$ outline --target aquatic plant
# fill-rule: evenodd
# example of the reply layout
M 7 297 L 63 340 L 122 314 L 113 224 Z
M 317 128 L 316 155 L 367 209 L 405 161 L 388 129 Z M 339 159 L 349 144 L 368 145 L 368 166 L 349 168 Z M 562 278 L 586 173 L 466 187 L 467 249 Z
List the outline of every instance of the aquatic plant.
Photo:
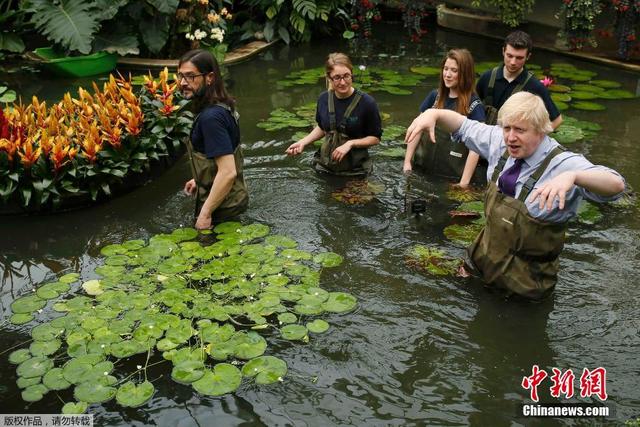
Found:
M 375 183 L 365 180 L 352 180 L 347 182 L 344 187 L 332 192 L 331 196 L 335 199 L 346 204 L 353 205 L 362 205 L 370 202 L 374 199 L 376 195 L 381 193 L 384 189 L 384 185 Z
M 181 109 L 185 101 L 175 101 L 177 84 L 169 82 L 169 74 L 166 68 L 157 79 L 146 77 L 140 92 L 136 95 L 129 80 L 111 75 L 101 90 L 94 82 L 92 94 L 82 88 L 78 89 L 78 98 L 72 98 L 69 93 L 65 94 L 63 100 L 50 106 L 34 97 L 29 105 L 17 104 L 0 110 L 0 197 L 4 203 L 15 203 L 27 209 L 45 209 L 58 207 L 64 199 L 76 199 L 84 197 L 95 201 L 99 195 L 110 196 L 113 188 L 127 181 L 133 173 L 139 173 L 149 169 L 153 161 L 179 152 L 180 142 L 188 133 L 192 122 L 191 114 Z
M 462 262 L 462 259 L 449 257 L 440 249 L 422 245 L 415 245 L 408 250 L 405 259 L 405 263 L 411 268 L 417 269 L 424 272 L 435 275 L 455 275 Z
M 40 400 L 50 391 L 55 391 L 64 402 L 63 413 L 85 412 L 88 404 L 99 404 L 114 399 L 122 406 L 133 407 L 144 405 L 157 391 L 147 375 L 148 367 L 166 364 L 168 374 L 176 382 L 191 386 L 200 394 L 217 396 L 235 391 L 245 381 L 267 384 L 282 381 L 287 372 L 286 361 L 267 354 L 268 340 L 279 337 L 285 340 L 307 342 L 311 334 L 325 333 L 330 324 L 316 317 L 326 313 L 346 313 L 357 306 L 356 298 L 345 292 L 328 292 L 320 287 L 320 269 L 341 265 L 342 256 L 329 252 L 314 254 L 297 248 L 297 242 L 285 236 L 271 234 L 268 226 L 261 224 L 242 225 L 233 221 L 217 225 L 215 243 L 202 243 L 196 239 L 212 241 L 210 236 L 199 237 L 197 230 L 184 228 L 151 237 L 148 241 L 134 240 L 102 247 L 103 265 L 95 268 L 96 279 L 85 281 L 81 287 L 74 285 L 80 277 L 74 272 L 37 288 L 35 293 L 18 298 L 10 305 L 14 315 L 37 315 L 50 307 L 61 316 L 31 328 L 32 343 L 9 354 L 9 362 L 15 364 L 23 399 L 30 402 Z

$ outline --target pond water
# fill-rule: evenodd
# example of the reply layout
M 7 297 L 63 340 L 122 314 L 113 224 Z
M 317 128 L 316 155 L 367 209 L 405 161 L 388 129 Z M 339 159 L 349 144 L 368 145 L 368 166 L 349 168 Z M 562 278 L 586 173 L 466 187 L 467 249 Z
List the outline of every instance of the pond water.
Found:
M 574 370 L 578 403 L 599 402 L 597 398 L 579 398 L 579 378 L 584 368 L 606 367 L 607 404 L 615 410 L 610 422 L 619 422 L 640 416 L 639 374 L 640 289 L 634 277 L 640 262 L 638 208 L 603 208 L 606 217 L 595 225 L 573 224 L 562 258 L 559 282 L 552 298 L 537 304 L 505 299 L 473 280 L 425 275 L 405 265 L 406 250 L 416 244 L 434 245 L 460 257 L 465 249 L 446 239 L 442 229 L 452 222 L 447 213 L 458 204 L 446 197 L 447 182 L 422 175 L 416 178 L 413 191 L 433 195 L 423 216 L 406 216 L 403 206 L 405 187 L 401 159 L 375 155 L 375 170 L 371 180 L 385 187 L 372 202 L 359 207 L 340 203 L 330 195 L 337 185 L 317 175 L 310 169 L 311 149 L 295 160 L 282 155 L 294 131 L 267 132 L 255 125 L 277 107 L 290 109 L 316 100 L 323 84 L 280 89 L 276 82 L 292 70 L 321 66 L 328 52 L 342 50 L 351 53 L 355 64 L 376 65 L 405 71 L 412 65 L 438 64 L 446 48 L 467 46 L 478 61 L 500 60 L 500 43 L 435 29 L 420 45 L 410 45 L 396 36 L 400 29 L 392 26 L 371 45 L 353 48 L 340 41 L 295 47 L 279 45 L 251 61 L 229 68 L 230 90 L 238 98 L 251 204 L 242 222 L 260 222 L 298 241 L 302 249 L 334 251 L 346 258 L 342 266 L 322 272 L 321 286 L 330 291 L 348 291 L 360 300 L 356 312 L 323 317 L 333 325 L 329 333 L 316 336 L 307 344 L 270 339 L 270 352 L 286 361 L 290 370 L 284 382 L 269 386 L 243 385 L 236 393 L 219 398 L 200 397 L 191 387 L 174 383 L 163 368 L 150 373 L 158 392 L 145 407 L 126 410 L 112 402 L 89 407 L 99 425 L 229 426 L 234 425 L 520 425 L 532 422 L 518 416 L 519 405 L 530 398 L 520 384 L 536 364 L 551 373 L 551 367 Z M 3 319 L 9 316 L 12 300 L 60 272 L 78 271 L 86 281 L 101 262 L 100 246 L 148 236 L 190 224 L 194 204 L 180 192 L 189 172 L 185 159 L 157 180 L 111 202 L 86 210 L 47 216 L 1 218 L 0 229 L 1 308 Z M 571 149 L 585 153 L 592 161 L 616 168 L 634 188 L 640 188 L 640 143 L 640 99 L 606 102 L 607 110 L 599 112 L 568 111 L 570 116 L 599 123 L 604 129 L 590 142 L 572 144 Z M 62 404 L 52 393 L 33 405 L 22 402 L 14 368 L 2 354 L 0 398 L 3 413 L 58 413 Z M 390 123 L 407 126 L 438 78 L 428 77 L 407 96 L 373 92 L 381 110 L 391 115 Z M 619 80 L 624 88 L 635 92 L 639 75 L 535 51 L 532 62 L 545 66 L 557 60 L 597 72 L 600 77 Z M 13 85 L 27 99 L 34 93 L 52 100 L 80 82 L 34 78 Z M 27 340 L 29 328 L 4 325 L 0 334 L 5 349 Z M 594 419 L 544 419 L 544 425 L 593 423 Z M 565 403 L 549 396 L 549 379 L 539 388 L 544 401 Z

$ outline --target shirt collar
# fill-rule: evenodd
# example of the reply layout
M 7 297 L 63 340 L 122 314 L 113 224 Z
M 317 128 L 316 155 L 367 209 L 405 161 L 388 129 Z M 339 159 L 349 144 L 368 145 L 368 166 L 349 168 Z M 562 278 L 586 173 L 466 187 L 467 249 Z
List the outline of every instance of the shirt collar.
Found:
M 549 153 L 555 146 L 552 142 L 551 138 L 547 135 L 545 135 L 540 145 L 532 155 L 525 159 L 525 164 L 529 167 L 536 167 L 546 158 Z

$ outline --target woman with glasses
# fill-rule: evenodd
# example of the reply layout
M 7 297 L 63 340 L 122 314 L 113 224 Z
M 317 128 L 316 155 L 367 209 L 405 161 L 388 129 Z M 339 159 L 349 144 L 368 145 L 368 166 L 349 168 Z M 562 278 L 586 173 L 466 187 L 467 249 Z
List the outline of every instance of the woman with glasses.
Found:
M 439 143 L 433 144 L 425 138 L 408 144 L 403 167 L 404 173 L 410 173 L 412 169 L 412 161 L 415 153 L 415 163 L 431 173 L 450 178 L 459 179 L 458 185 L 463 188 L 468 187 L 472 180 L 480 184 L 486 182 L 486 168 L 476 168 L 479 158 L 478 154 L 467 149 L 465 145 L 452 139 L 450 134 L 437 129 L 436 136 Z M 421 112 L 431 108 L 452 110 L 464 115 L 471 119 L 482 122 L 486 121 L 483 104 L 474 91 L 475 74 L 473 57 L 467 49 L 451 49 L 442 61 L 439 88 L 434 90 L 425 98 L 420 107 Z
M 197 229 L 211 228 L 214 222 L 221 222 L 237 215 L 246 210 L 248 203 L 248 194 L 243 175 L 243 157 L 240 145 L 240 135 L 238 123 L 238 114 L 235 108 L 235 102 L 226 91 L 217 61 L 209 51 L 199 49 L 190 51 L 183 55 L 179 62 L 177 77 L 180 89 L 184 97 L 191 100 L 196 117 L 192 127 L 190 141 L 186 143 L 189 154 L 193 178 L 185 183 L 184 189 L 185 193 L 196 196 L 195 225 Z
M 317 171 L 336 175 L 356 176 L 369 174 L 372 169 L 372 163 L 367 148 L 379 144 L 382 133 L 380 115 L 375 99 L 353 87 L 353 66 L 348 56 L 341 53 L 330 53 L 325 64 L 328 91 L 322 93 L 318 99 L 316 111 L 316 126 L 308 135 L 288 147 L 286 151 L 287 155 L 298 155 L 310 144 L 324 137 L 322 145 L 314 157 L 314 166 Z

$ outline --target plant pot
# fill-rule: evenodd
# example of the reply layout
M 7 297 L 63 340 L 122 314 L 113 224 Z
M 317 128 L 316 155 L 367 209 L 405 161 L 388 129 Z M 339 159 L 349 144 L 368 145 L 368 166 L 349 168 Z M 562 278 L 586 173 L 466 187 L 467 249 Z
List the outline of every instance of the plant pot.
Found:
M 115 68 L 118 57 L 116 53 L 98 52 L 93 54 L 80 56 L 65 56 L 60 54 L 50 47 L 35 49 L 33 53 L 41 62 L 43 66 L 56 75 L 67 77 L 83 77 L 106 73 L 110 72 Z

